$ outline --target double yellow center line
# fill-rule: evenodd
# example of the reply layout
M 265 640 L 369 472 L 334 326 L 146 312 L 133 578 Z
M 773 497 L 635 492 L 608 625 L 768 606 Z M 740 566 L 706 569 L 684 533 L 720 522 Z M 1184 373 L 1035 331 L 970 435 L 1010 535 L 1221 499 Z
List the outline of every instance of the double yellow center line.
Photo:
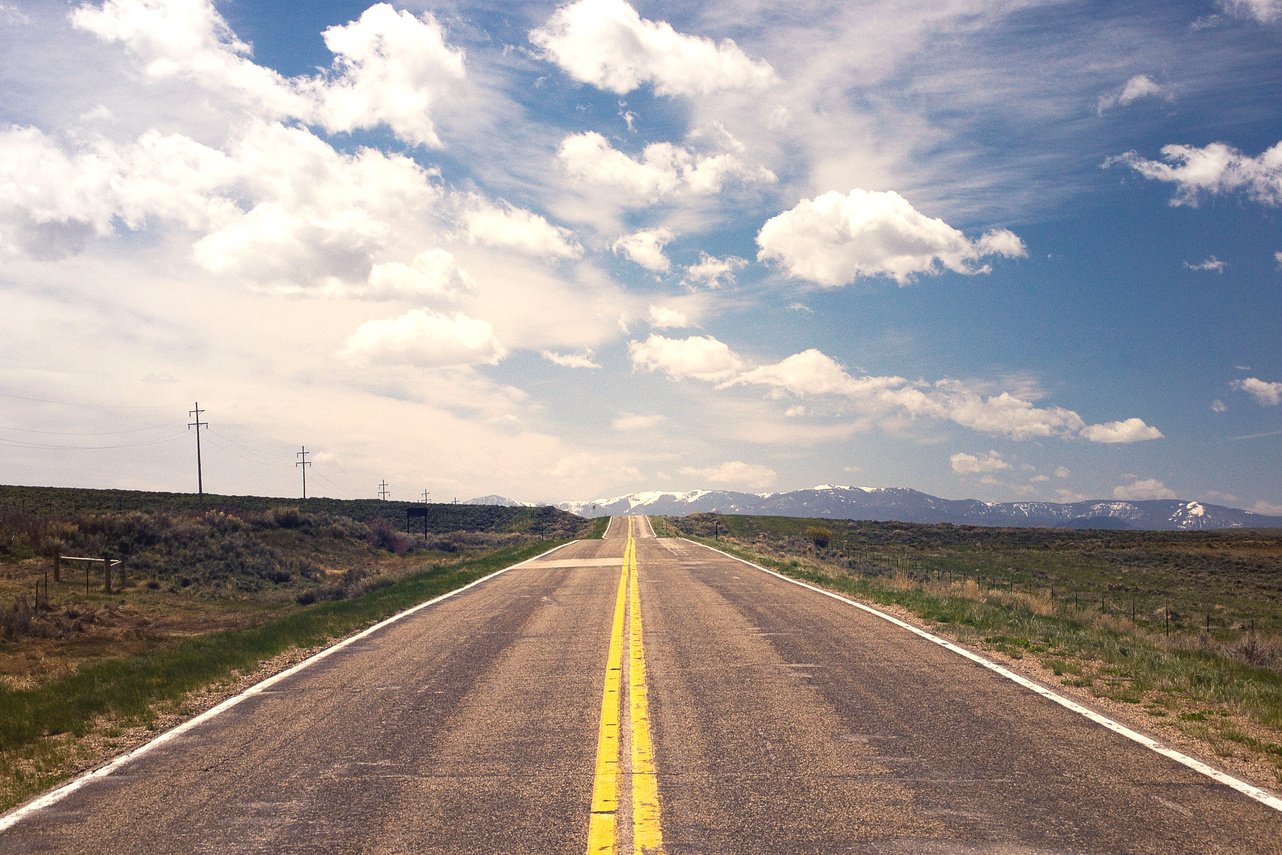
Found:
M 633 519 L 628 517 L 628 535 L 615 603 L 602 703 L 588 839 L 588 853 L 616 853 L 619 849 L 618 815 L 620 802 L 621 716 L 625 654 L 627 658 L 629 712 L 632 851 L 650 853 L 662 852 L 662 840 L 657 782 L 650 734 L 640 599 L 637 577 L 636 546 L 632 531 Z

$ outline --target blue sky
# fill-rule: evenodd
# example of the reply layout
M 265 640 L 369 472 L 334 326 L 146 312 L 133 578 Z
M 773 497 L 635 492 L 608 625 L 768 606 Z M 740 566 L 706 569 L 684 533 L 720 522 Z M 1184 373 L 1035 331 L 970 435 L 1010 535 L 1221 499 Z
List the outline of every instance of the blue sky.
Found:
M 502 494 L 528 501 L 598 498 L 651 489 L 787 490 L 824 483 L 914 487 L 937 495 L 1002 501 L 1180 497 L 1282 514 L 1282 347 L 1282 1 L 1210 0 L 1169 4 L 954 0 L 934 3 L 578 2 L 280 3 L 138 0 L 75 3 L 0 0 L 0 479 L 7 483 L 193 490 L 195 448 L 186 413 L 200 400 L 205 488 L 216 493 L 297 494 L 296 450 L 310 450 L 309 493 L 368 497 L 386 479 L 396 499 Z

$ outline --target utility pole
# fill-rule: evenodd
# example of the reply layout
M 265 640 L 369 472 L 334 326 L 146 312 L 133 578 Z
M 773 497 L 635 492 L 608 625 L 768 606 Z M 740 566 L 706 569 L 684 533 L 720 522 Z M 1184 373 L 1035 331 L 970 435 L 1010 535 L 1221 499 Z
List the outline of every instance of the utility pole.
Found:
M 193 426 L 196 430 L 196 441 L 198 472 L 198 495 L 203 495 L 203 478 L 201 461 L 200 430 L 201 426 L 208 428 L 208 423 L 200 421 L 200 418 L 204 411 L 199 408 L 198 402 L 195 402 L 195 409 L 189 412 L 189 416 L 194 416 L 195 420 L 187 426 L 190 430 Z
M 388 498 L 389 494 L 387 482 L 385 480 L 380 483 L 379 492 L 379 498 L 385 502 Z
M 429 496 L 430 494 L 428 490 L 424 489 L 422 493 L 424 505 L 429 503 Z
M 296 457 L 301 458 L 296 461 L 296 467 L 301 467 L 302 477 L 302 497 L 304 501 L 307 498 L 306 487 L 306 468 L 313 464 L 306 459 L 309 453 L 304 446 L 300 446 L 301 451 L 296 453 Z

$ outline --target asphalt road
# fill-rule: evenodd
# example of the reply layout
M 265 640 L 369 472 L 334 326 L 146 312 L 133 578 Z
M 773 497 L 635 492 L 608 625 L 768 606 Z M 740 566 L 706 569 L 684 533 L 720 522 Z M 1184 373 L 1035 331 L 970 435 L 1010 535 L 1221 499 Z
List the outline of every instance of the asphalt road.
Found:
M 1057 853 L 1282 853 L 1282 815 L 939 647 L 865 613 L 684 541 L 654 539 L 645 521 L 619 518 L 604 541 L 579 542 L 418 612 L 334 654 L 0 832 L 0 852 L 315 852 L 584 853 L 592 842 L 623 853 L 648 842 L 668 852 Z

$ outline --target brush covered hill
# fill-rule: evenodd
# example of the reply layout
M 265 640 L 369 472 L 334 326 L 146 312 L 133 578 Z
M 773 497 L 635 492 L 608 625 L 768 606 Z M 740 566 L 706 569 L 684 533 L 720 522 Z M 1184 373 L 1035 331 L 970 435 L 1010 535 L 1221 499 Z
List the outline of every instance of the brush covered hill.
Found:
M 347 500 L 327 498 L 290 499 L 273 497 L 204 495 L 126 490 L 12 486 L 0 485 L 0 512 L 16 512 L 42 517 L 62 517 L 78 514 L 96 515 L 134 511 L 184 514 L 214 511 L 241 516 L 256 514 L 292 507 L 309 514 L 326 514 L 368 524 L 380 519 L 400 529 L 405 529 L 407 507 L 427 508 L 427 532 L 438 534 L 462 531 L 523 533 L 551 537 L 573 537 L 584 531 L 583 520 L 553 507 L 451 503 L 426 504 L 369 499 Z M 415 518 L 412 524 L 413 532 L 423 532 L 423 519 Z
M 553 508 L 512 508 L 447 504 L 409 505 L 427 516 L 407 519 L 407 504 L 375 500 L 308 499 L 304 502 L 265 497 L 176 494 L 135 491 L 0 486 L 0 576 L 25 576 L 61 555 L 124 561 L 124 572 L 153 586 L 248 592 L 279 588 L 301 593 L 334 587 L 342 579 L 377 574 L 386 560 L 406 557 L 445 558 L 472 549 L 495 548 L 533 539 L 560 539 L 581 536 L 591 525 L 581 518 Z
M 548 539 L 564 539 L 588 535 L 592 523 L 554 508 L 509 508 L 460 505 L 416 505 L 428 515 L 408 520 L 404 503 L 310 499 L 304 503 L 261 497 L 172 494 L 132 491 L 0 486 L 0 691 L 6 678 L 27 679 L 31 657 L 77 662 L 91 647 L 105 653 L 131 652 L 161 640 L 261 622 L 295 607 L 357 597 L 418 573 L 451 567 L 487 555 L 515 554 Z M 119 561 L 108 586 L 101 558 Z M 64 562 L 59 556 L 97 560 Z

